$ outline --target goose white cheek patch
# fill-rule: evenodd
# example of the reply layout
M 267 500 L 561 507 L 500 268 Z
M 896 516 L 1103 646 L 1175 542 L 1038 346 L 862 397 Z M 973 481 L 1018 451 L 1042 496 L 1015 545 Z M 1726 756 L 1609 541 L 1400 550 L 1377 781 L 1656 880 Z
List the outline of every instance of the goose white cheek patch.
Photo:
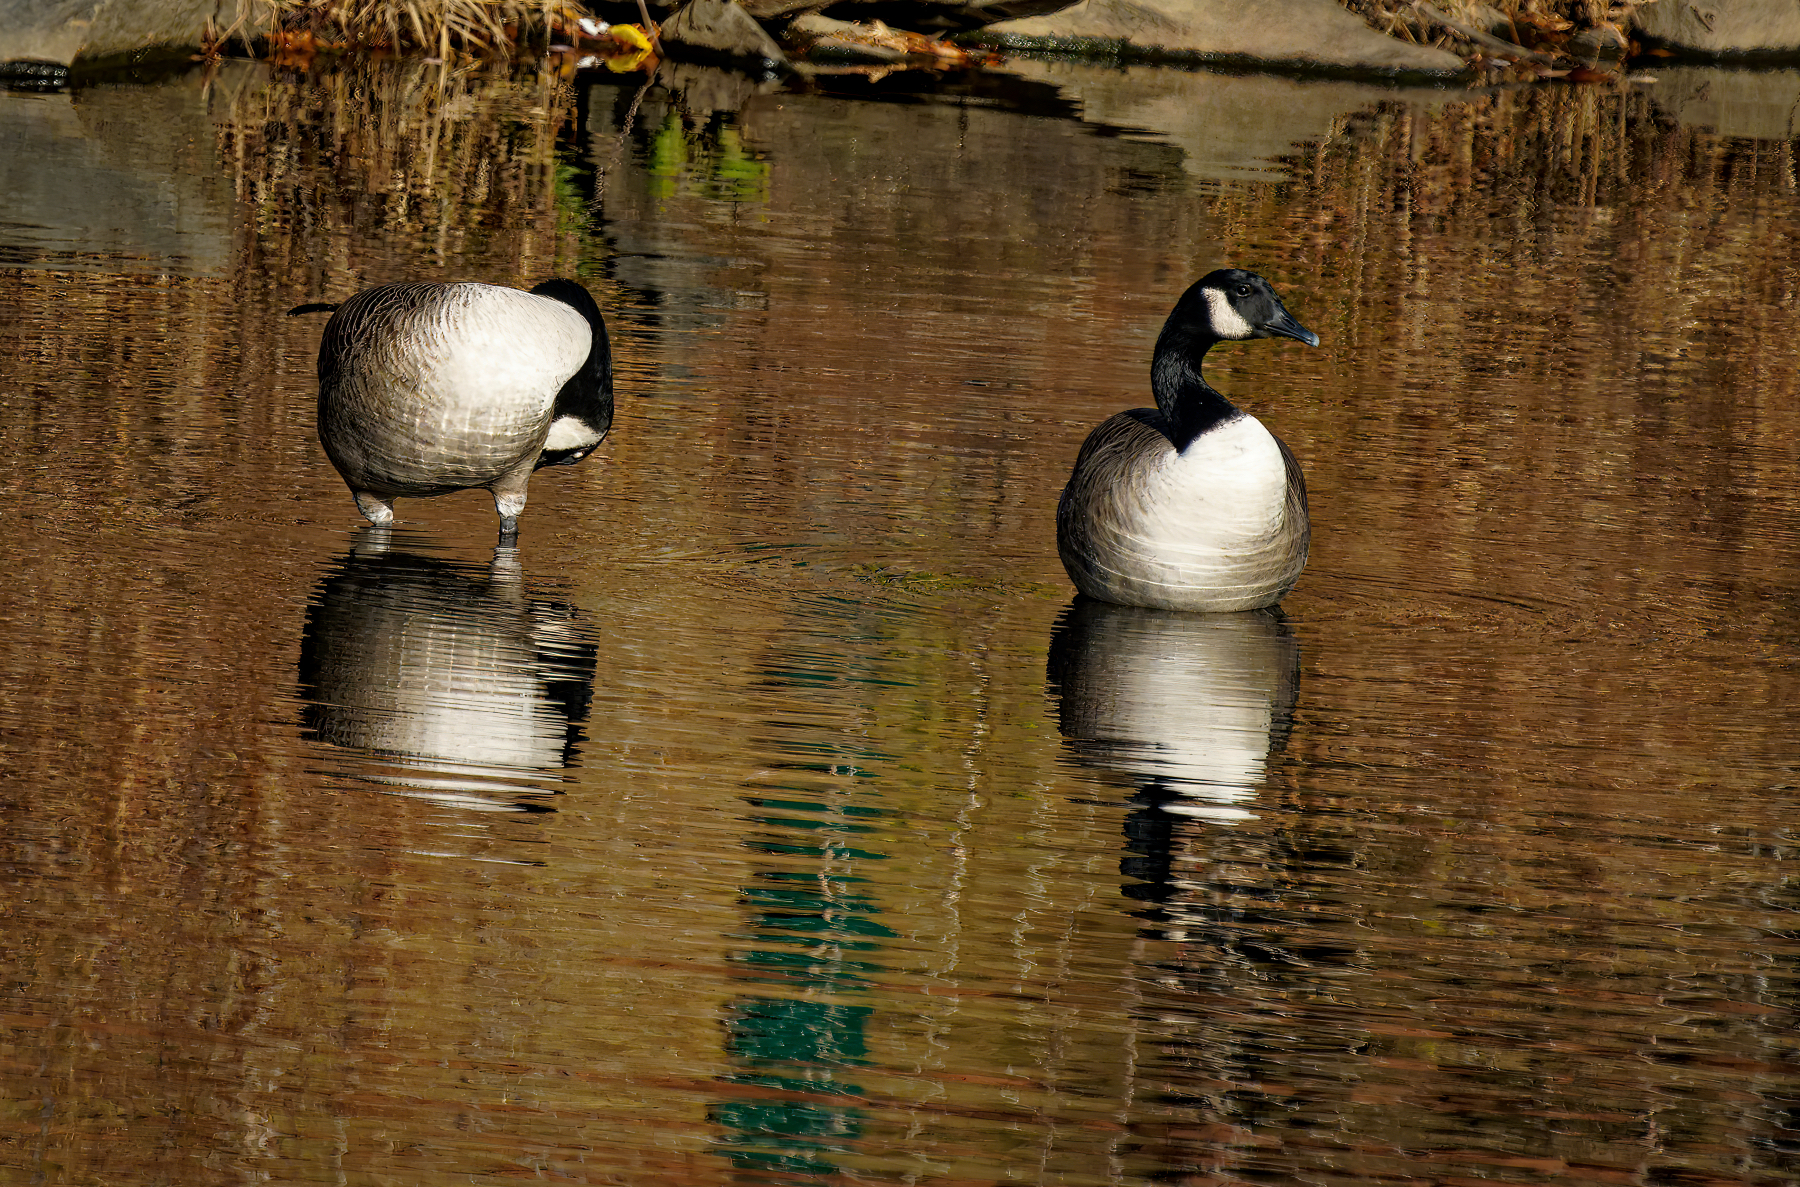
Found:
M 1223 339 L 1247 339 L 1253 336 L 1252 328 L 1245 318 L 1231 305 L 1227 296 L 1222 290 L 1208 288 L 1203 291 L 1209 306 L 1214 331 Z
M 600 436 L 576 417 L 564 416 L 556 419 L 551 426 L 543 448 L 549 451 L 560 451 L 594 446 L 599 442 Z

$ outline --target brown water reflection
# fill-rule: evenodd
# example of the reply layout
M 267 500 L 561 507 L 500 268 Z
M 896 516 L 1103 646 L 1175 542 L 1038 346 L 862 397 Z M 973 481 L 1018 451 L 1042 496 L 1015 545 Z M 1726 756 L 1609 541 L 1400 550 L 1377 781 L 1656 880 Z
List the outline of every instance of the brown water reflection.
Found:
M 0 631 L 0 1178 L 57 1182 L 802 1182 L 1783 1184 L 1800 1176 L 1795 1042 L 1796 360 L 1796 176 L 1789 142 L 1727 138 L 1648 88 L 1358 96 L 1267 181 L 1197 168 L 1196 130 L 1109 126 L 1168 103 L 1117 78 L 831 81 L 773 90 L 671 74 L 619 137 L 637 82 L 377 64 L 286 74 L 230 63 L 215 74 L 0 100 L 0 133 L 39 145 L 86 203 L 121 185 L 186 194 L 106 111 L 169 111 L 215 205 L 175 238 L 0 227 L 0 474 L 15 523 Z M 517 554 L 497 555 L 480 495 L 417 502 L 386 546 L 365 535 L 312 436 L 314 325 L 281 316 L 291 305 L 406 276 L 524 282 L 579 272 L 614 323 L 621 412 L 601 458 L 541 478 Z M 1218 351 L 1211 372 L 1296 448 L 1313 488 L 1314 563 L 1279 616 L 1206 621 L 1073 605 L 1052 545 L 1054 500 L 1086 429 L 1144 397 L 1150 343 L 1191 277 L 1229 259 L 1265 271 L 1326 342 L 1318 352 Z M 1224 111 L 1303 87 L 1183 74 Z

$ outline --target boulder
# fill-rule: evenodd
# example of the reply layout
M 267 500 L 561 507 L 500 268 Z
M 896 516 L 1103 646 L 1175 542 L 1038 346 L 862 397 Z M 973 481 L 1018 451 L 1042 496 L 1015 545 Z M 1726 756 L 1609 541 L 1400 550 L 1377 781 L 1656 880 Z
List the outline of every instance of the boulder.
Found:
M 209 25 L 223 33 L 237 21 L 237 5 L 226 0 L 0 0 L 0 63 L 20 61 L 54 63 L 67 67 L 79 59 L 107 59 L 133 54 L 154 47 L 198 47 Z
M 1069 7 L 1076 0 L 744 0 L 759 17 L 764 15 L 753 4 L 788 4 L 792 12 L 804 7 L 830 10 L 834 15 L 863 22 L 879 20 L 904 28 L 933 33 L 950 33 L 982 27 L 1001 21 L 1039 15 Z
M 905 50 L 897 46 L 872 42 L 861 33 L 868 27 L 811 13 L 800 16 L 789 24 L 787 34 L 790 43 L 804 50 L 812 60 L 837 60 L 878 64 L 901 62 L 910 57 Z
M 1800 0 L 1658 0 L 1635 11 L 1633 18 L 1635 29 L 1645 40 L 1674 49 L 1704 56 L 1800 56 Z
M 788 63 L 785 53 L 756 20 L 735 0 L 691 0 L 660 26 L 660 39 L 664 47 L 674 52 L 728 60 L 769 69 L 785 68 Z
M 825 6 L 830 0 L 739 0 L 744 10 L 760 22 L 777 21 L 799 14 L 814 11 Z
M 983 51 L 973 51 L 934 36 L 888 26 L 878 21 L 869 23 L 841 21 L 810 12 L 794 19 L 785 29 L 785 42 L 815 64 L 844 63 L 855 65 L 886 65 L 905 62 L 933 63 L 946 68 L 989 63 Z
M 1056 13 L 997 23 L 966 37 L 978 43 L 1018 49 L 1130 49 L 1147 57 L 1285 65 L 1304 68 L 1397 75 L 1457 75 L 1466 69 L 1464 61 L 1447 51 L 1406 43 L 1382 34 L 1332 0 L 1085 0 Z

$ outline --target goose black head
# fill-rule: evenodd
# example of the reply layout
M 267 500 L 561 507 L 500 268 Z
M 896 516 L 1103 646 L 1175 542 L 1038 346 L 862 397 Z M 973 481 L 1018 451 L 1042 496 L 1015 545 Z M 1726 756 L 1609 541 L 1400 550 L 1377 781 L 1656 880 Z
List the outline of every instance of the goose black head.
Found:
M 1218 342 L 1285 336 L 1315 346 L 1319 337 L 1299 324 L 1288 312 L 1266 279 L 1242 269 L 1217 269 L 1190 286 L 1174 306 L 1157 340 L 1152 365 L 1152 389 L 1165 422 L 1164 430 L 1179 451 L 1211 426 L 1238 414 L 1238 409 L 1206 382 L 1200 371 L 1205 354 Z
M 1200 279 L 1187 290 L 1172 313 L 1165 331 L 1177 330 L 1207 346 L 1222 340 L 1242 340 L 1280 336 L 1295 339 L 1313 347 L 1319 344 L 1317 335 L 1296 322 L 1266 280 L 1257 274 L 1240 269 L 1219 269 Z
M 553 408 L 551 428 L 537 467 L 573 464 L 583 459 L 604 440 L 612 422 L 614 409 L 612 360 L 608 333 L 600 310 L 587 289 L 575 281 L 558 278 L 545 281 L 531 289 L 532 294 L 552 298 L 577 310 L 592 327 L 592 345 L 586 362 L 560 389 Z

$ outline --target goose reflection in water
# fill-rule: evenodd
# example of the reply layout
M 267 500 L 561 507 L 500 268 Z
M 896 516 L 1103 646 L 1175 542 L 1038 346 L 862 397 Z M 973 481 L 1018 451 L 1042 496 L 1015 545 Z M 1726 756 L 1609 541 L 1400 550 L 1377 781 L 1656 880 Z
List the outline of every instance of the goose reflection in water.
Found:
M 1060 730 L 1071 752 L 1085 765 L 1128 776 L 1138 788 L 1138 803 L 1165 813 L 1225 822 L 1248 821 L 1271 755 L 1286 741 L 1298 687 L 1299 649 L 1278 609 L 1207 615 L 1120 605 L 1077 597 L 1059 620 L 1049 649 L 1048 680 L 1060 699 Z
M 596 649 L 585 637 L 574 608 L 530 597 L 515 547 L 499 547 L 488 567 L 423 556 L 393 548 L 393 530 L 374 527 L 320 584 L 308 609 L 299 672 L 306 736 L 375 759 L 354 778 L 458 808 L 495 811 L 549 811 L 537 798 L 552 794 L 574 755 L 593 692 Z
M 1158 1100 L 1172 1119 L 1142 1125 L 1140 1150 L 1164 1169 L 1152 1179 L 1246 1182 L 1257 1177 L 1261 1149 L 1242 1136 L 1280 1134 L 1312 1121 L 1315 1099 L 1287 1087 L 1332 1036 L 1308 1013 L 1319 1001 L 1350 1002 L 1342 980 L 1359 962 L 1342 888 L 1353 883 L 1359 859 L 1352 834 L 1298 803 L 1267 803 L 1267 769 L 1290 735 L 1299 686 L 1299 646 L 1279 610 L 1204 615 L 1076 601 L 1060 619 L 1051 643 L 1047 678 L 1060 697 L 1060 729 L 1076 761 L 1135 788 L 1121 865 L 1142 938 L 1157 942 L 1135 949 L 1126 980 L 1147 988 L 1132 1012 L 1134 1099 Z

